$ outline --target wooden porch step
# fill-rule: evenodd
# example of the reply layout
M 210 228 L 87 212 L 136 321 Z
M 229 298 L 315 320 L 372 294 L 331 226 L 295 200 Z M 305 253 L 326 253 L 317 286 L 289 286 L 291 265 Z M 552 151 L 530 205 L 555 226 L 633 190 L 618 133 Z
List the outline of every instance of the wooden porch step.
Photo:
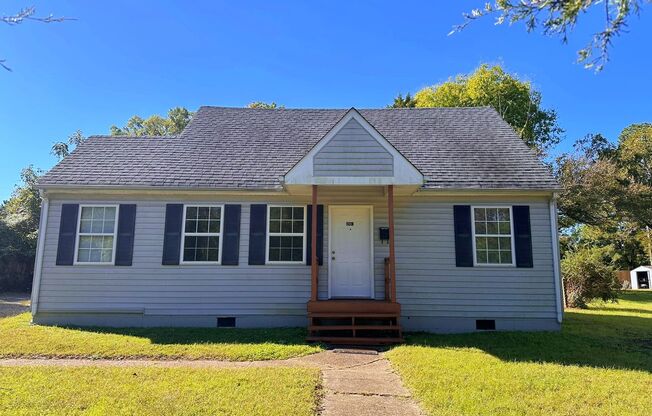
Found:
M 354 316 L 362 318 L 398 318 L 400 315 L 389 313 L 353 313 L 331 312 L 322 312 L 318 313 L 309 313 L 308 316 L 314 318 L 350 318 Z
M 307 304 L 307 310 L 309 314 L 324 313 L 345 313 L 350 315 L 367 314 L 387 314 L 400 315 L 401 309 L 400 304 L 396 302 L 391 302 L 376 300 L 326 300 L 322 301 L 309 301 Z
M 401 343 L 405 340 L 401 337 L 345 337 L 323 336 L 309 336 L 306 341 L 313 342 L 321 342 L 333 344 L 352 345 L 385 345 Z
M 370 330 L 399 331 L 401 330 L 400 325 L 311 325 L 308 327 L 309 331 L 324 331 L 347 330 Z

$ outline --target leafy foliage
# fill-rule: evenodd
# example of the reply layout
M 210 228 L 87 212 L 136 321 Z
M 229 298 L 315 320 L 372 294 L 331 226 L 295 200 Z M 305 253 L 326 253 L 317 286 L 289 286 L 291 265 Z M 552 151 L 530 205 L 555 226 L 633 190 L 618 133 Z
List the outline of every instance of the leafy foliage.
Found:
M 274 102 L 268 103 L 260 101 L 255 102 L 250 103 L 246 106 L 249 108 L 268 109 L 286 108 L 282 105 L 278 105 Z
M 558 125 L 556 111 L 542 108 L 542 98 L 540 92 L 534 89 L 530 82 L 521 80 L 517 76 L 507 73 L 502 67 L 483 64 L 471 74 L 457 76 L 443 83 L 424 88 L 414 95 L 415 107 L 454 107 L 491 106 L 507 121 L 528 145 L 542 153 L 559 142 L 563 131 Z
M 68 156 L 72 150 L 85 141 L 86 139 L 81 130 L 77 130 L 76 132 L 69 136 L 66 141 L 57 142 L 52 146 L 51 150 L 51 154 L 55 156 L 60 160 Z
M 114 125 L 110 127 L 110 134 L 114 136 L 172 136 L 180 134 L 192 118 L 194 113 L 183 107 L 176 107 L 169 110 L 166 118 L 157 115 L 153 115 L 145 119 L 137 115 L 132 116 L 128 121 L 126 125 L 121 128 Z
M 393 104 L 388 106 L 388 108 L 411 108 L 416 107 L 416 100 L 412 97 L 410 93 L 407 93 L 405 97 L 404 98 L 400 92 L 398 95 L 394 100 Z
M 585 308 L 591 300 L 598 299 L 605 301 L 616 301 L 619 286 L 614 269 L 605 263 L 602 250 L 595 248 L 586 248 L 575 251 L 568 252 L 561 262 L 561 268 L 565 291 L 566 303 L 569 307 Z
M 473 21 L 487 15 L 497 15 L 496 24 L 524 22 L 529 33 L 541 27 L 545 36 L 561 36 L 562 42 L 567 43 L 569 32 L 573 30 L 581 16 L 591 11 L 604 12 L 605 18 L 604 28 L 594 34 L 590 42 L 583 48 L 578 51 L 578 62 L 583 63 L 586 68 L 594 68 L 599 72 L 609 60 L 609 49 L 612 45 L 613 39 L 626 31 L 628 21 L 632 16 L 638 14 L 643 4 L 650 3 L 652 0 L 554 0 L 550 1 L 530 0 L 496 0 L 492 3 L 486 2 L 484 9 L 475 9 L 468 13 L 463 14 L 464 23 L 454 26 L 451 34 L 462 30 Z
M 30 288 L 32 277 L 40 212 L 40 196 L 35 184 L 42 173 L 30 166 L 21 171 L 22 185 L 16 188 L 9 200 L 3 202 L 0 206 L 0 290 L 24 290 Z

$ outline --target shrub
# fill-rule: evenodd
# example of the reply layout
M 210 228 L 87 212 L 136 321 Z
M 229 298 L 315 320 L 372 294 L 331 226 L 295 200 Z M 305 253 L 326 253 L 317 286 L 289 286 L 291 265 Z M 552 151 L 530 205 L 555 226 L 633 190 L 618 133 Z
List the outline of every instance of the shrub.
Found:
M 597 248 L 583 248 L 575 251 L 567 252 L 565 257 L 561 262 L 561 267 L 564 283 L 566 303 L 568 307 L 586 308 L 588 302 L 594 299 L 600 299 L 606 302 L 611 301 L 616 301 L 620 285 L 614 269 L 603 261 L 602 251 Z

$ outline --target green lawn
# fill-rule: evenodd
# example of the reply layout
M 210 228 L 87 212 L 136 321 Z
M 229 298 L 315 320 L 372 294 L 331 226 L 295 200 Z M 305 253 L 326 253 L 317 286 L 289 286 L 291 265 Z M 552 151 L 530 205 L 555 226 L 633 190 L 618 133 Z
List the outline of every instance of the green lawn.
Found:
M 229 370 L 137 367 L 121 368 L 92 367 L 70 368 L 38 367 L 0 367 L 0 414 L 5 415 L 240 415 L 313 415 L 317 405 L 317 391 L 320 380 L 318 370 L 280 368 L 265 368 Z
M 539 333 L 481 333 L 454 335 L 438 335 L 416 334 L 409 337 L 407 344 L 393 349 L 388 353 L 388 358 L 429 414 L 441 416 L 484 415 L 619 415 L 649 415 L 652 408 L 652 292 L 624 292 L 618 304 L 592 304 L 590 310 L 571 310 L 566 312 L 562 331 Z
M 283 359 L 310 354 L 320 351 L 322 347 L 305 344 L 305 330 L 301 328 L 269 329 L 169 328 L 68 328 L 34 325 L 30 325 L 30 315 L 25 313 L 20 315 L 0 319 L 0 358 L 32 357 L 63 358 L 95 358 L 216 359 L 237 361 Z

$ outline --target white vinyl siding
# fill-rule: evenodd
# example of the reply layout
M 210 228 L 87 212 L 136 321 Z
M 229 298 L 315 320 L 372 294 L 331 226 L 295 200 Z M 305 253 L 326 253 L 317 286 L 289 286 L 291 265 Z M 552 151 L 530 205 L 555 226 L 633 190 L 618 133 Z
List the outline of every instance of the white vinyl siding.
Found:
M 77 224 L 77 229 L 75 253 L 75 264 L 113 264 L 115 259 L 115 249 L 118 214 L 118 206 L 114 205 L 80 205 Z

